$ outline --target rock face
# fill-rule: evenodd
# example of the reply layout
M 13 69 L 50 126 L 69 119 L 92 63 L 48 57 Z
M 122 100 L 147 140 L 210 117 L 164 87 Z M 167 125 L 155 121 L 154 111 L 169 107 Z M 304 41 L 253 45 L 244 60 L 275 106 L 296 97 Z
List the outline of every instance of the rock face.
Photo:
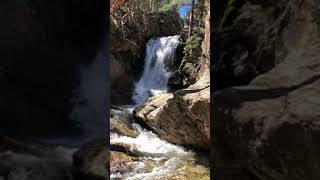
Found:
M 196 84 L 186 89 L 180 90 L 173 94 L 170 93 L 151 98 L 142 106 L 136 109 L 135 117 L 141 120 L 149 126 L 154 131 L 167 141 L 180 145 L 189 146 L 200 149 L 207 150 L 209 149 L 210 129 L 209 131 L 210 123 L 209 121 L 210 117 L 210 92 L 208 84 Z
M 182 27 L 182 21 L 180 18 L 178 13 L 174 11 L 165 13 L 155 12 L 144 12 L 141 10 L 134 10 L 135 14 L 131 16 L 131 12 L 127 12 L 127 10 L 133 9 L 134 3 L 126 3 L 114 13 L 111 16 L 111 24 L 110 28 L 111 38 L 111 60 L 110 64 L 111 66 L 110 70 L 111 78 L 111 104 L 126 104 L 130 103 L 132 94 L 133 82 L 136 80 L 143 69 L 144 59 L 144 53 L 146 44 L 149 38 L 154 37 L 175 35 L 180 34 Z
M 176 51 L 177 55 L 182 54 L 176 58 L 176 69 L 171 76 L 168 81 L 168 87 L 169 91 L 173 91 L 186 88 L 196 83 L 202 76 L 203 70 L 207 70 L 210 63 L 206 60 L 210 58 L 210 31 L 211 33 L 210 26 L 210 2 L 206 0 L 207 1 L 201 1 L 199 5 L 201 11 L 206 12 L 203 13 L 201 21 L 196 23 L 198 26 L 193 30 L 192 39 L 199 39 L 200 44 L 192 48 L 192 53 L 188 48 L 191 43 L 187 43 L 189 29 L 186 26 L 183 30 L 181 34 L 181 42 Z M 181 63 L 185 60 L 185 64 Z M 194 41 L 194 44 L 199 43 Z
M 70 128 L 72 124 L 69 117 L 72 107 L 70 103 L 72 96 L 72 91 L 77 84 L 76 69 L 79 64 L 85 64 L 93 61 L 103 38 L 102 34 L 105 30 L 104 23 L 104 9 L 105 5 L 101 2 L 81 1 L 72 0 L 67 2 L 63 0 L 58 0 L 54 2 L 48 1 L 25 1 L 14 0 L 0 2 L 0 6 L 2 27 L 0 31 L 0 81 L 1 85 L 0 92 L 0 101 L 1 126 L 0 131 L 4 133 L 17 135 L 61 133 L 65 132 L 65 128 Z
M 132 119 L 131 114 L 130 112 L 126 112 L 125 110 L 111 109 L 110 112 L 110 132 L 116 133 L 119 135 L 131 137 L 136 137 L 140 134 L 132 127 L 132 123 L 130 120 Z
M 233 25 L 238 27 L 237 32 L 250 37 L 246 53 L 254 63 L 255 68 L 260 75 L 252 80 L 250 85 L 230 88 L 214 93 L 214 118 L 212 122 L 213 130 L 213 137 L 216 141 L 213 148 L 215 149 L 214 163 L 220 166 L 229 166 L 239 164 L 247 169 L 259 179 L 266 180 L 306 179 L 315 180 L 320 178 L 320 147 L 318 142 L 320 138 L 319 120 L 320 114 L 320 92 L 319 88 L 320 82 L 320 58 L 319 49 L 320 39 L 319 2 L 312 1 L 280 1 L 277 5 L 256 1 L 248 1 L 243 4 Z M 253 45 L 257 47 L 253 49 L 248 48 Z M 238 56 L 230 51 L 230 55 Z

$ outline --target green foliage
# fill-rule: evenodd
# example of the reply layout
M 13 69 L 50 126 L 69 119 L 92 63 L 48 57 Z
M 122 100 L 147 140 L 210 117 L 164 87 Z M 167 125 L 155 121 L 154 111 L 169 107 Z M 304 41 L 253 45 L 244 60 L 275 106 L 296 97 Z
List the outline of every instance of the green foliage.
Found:
M 160 12 L 166 12 L 170 10 L 176 9 L 180 9 L 181 7 L 189 2 L 189 0 L 165 0 L 160 3 L 162 4 L 161 7 L 159 9 Z
M 177 8 L 180 8 L 185 5 L 191 2 L 189 1 L 191 0 L 173 0 L 173 4 L 177 5 Z
M 187 59 L 191 56 L 192 49 L 193 50 L 199 48 L 203 39 L 204 28 L 202 27 L 196 27 L 194 28 L 194 32 L 186 41 L 185 46 L 183 51 L 184 55 L 183 59 L 182 60 L 178 69 L 179 70 L 181 70 L 188 61 Z
M 197 48 L 200 45 L 202 38 L 196 34 L 194 34 L 189 38 L 188 38 L 186 42 L 186 46 L 184 48 L 185 53 L 189 52 L 193 49 Z
M 224 14 L 219 24 L 219 28 L 221 29 L 223 28 L 226 21 L 228 17 L 233 10 L 235 10 L 235 7 L 233 5 L 235 1 L 236 0 L 228 0 L 227 6 L 224 12 Z
M 178 70 L 181 71 L 185 64 L 186 64 L 187 60 L 186 61 L 186 56 L 184 56 L 179 66 Z
M 170 4 L 165 4 L 158 10 L 161 12 L 166 12 L 170 10 L 171 8 Z

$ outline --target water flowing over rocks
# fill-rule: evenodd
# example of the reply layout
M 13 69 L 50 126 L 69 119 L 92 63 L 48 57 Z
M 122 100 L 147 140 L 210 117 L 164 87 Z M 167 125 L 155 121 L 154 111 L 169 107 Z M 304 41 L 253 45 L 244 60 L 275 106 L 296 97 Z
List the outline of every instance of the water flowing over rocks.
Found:
M 252 76 L 249 85 L 234 87 L 229 87 L 235 85 L 232 80 L 222 86 L 229 88 L 216 92 L 213 97 L 215 105 L 213 114 L 215 118 L 212 122 L 215 154 L 213 160 L 216 167 L 217 177 L 226 167 L 238 166 L 255 175 L 256 179 L 267 180 L 300 180 L 304 179 L 315 180 L 320 178 L 319 139 L 319 128 L 320 106 L 319 101 L 320 93 L 319 89 L 320 81 L 320 63 L 319 2 L 313 0 L 307 1 L 288 1 L 279 1 L 275 4 L 262 1 L 247 1 L 240 6 L 238 14 L 229 29 L 229 40 L 241 39 L 245 38 L 249 40 L 247 44 L 240 40 L 238 46 L 242 46 L 243 51 L 232 51 L 233 47 L 229 45 L 222 48 L 229 54 L 223 58 L 225 63 L 230 57 L 237 61 L 242 61 L 240 57 L 241 53 L 246 53 L 245 57 L 256 70 L 256 75 Z
M 174 55 L 178 42 L 179 36 L 171 36 L 167 37 L 160 37 L 150 39 L 147 45 L 144 70 L 139 81 L 136 82 L 133 97 L 135 104 L 124 107 L 113 107 L 111 114 L 111 135 L 110 139 L 111 147 L 111 179 L 121 178 L 129 180 L 144 179 L 209 179 L 208 161 L 203 158 L 203 154 L 199 155 L 187 150 L 183 147 L 169 143 L 164 135 L 157 132 L 152 123 L 157 123 L 156 121 L 151 123 L 143 120 L 132 117 L 132 111 L 136 112 L 135 107 L 149 99 L 147 103 L 156 100 L 153 104 L 147 107 L 143 105 L 138 107 L 144 109 L 144 111 L 153 111 L 155 107 L 164 105 L 167 100 L 173 97 L 174 94 L 166 93 L 168 80 L 171 74 L 169 66 L 175 59 Z M 208 129 L 203 128 L 204 134 L 209 135 Z M 172 131 L 178 132 L 174 129 L 168 129 Z M 196 111 L 196 109 L 192 109 L 189 111 Z M 208 90 L 208 81 L 206 87 Z M 182 143 L 180 145 L 187 145 Z
M 20 179 L 29 180 L 72 180 L 71 165 L 72 167 L 72 155 L 75 149 L 69 148 L 65 148 L 61 146 L 50 146 L 42 144 L 34 143 L 29 143 L 18 141 L 9 137 L 1 136 L 0 139 L 0 178 L 11 180 L 22 180 Z

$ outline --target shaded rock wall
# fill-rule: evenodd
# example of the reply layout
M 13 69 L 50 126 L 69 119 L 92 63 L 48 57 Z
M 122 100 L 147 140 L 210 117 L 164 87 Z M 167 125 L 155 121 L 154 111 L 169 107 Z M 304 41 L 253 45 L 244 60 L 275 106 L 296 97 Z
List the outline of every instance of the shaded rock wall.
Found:
M 72 90 L 78 83 L 75 74 L 75 70 L 80 63 L 89 63 L 93 61 L 99 48 L 102 43 L 105 30 L 105 19 L 104 9 L 105 5 L 102 1 L 98 2 L 69 0 L 69 1 L 58 0 L 53 2 L 32 0 L 28 1 L 22 1 L 15 0 L 0 2 L 0 7 L 2 27 L 0 31 L 0 81 L 1 85 L 0 92 L 0 96 L 1 132 L 12 134 L 50 134 L 49 129 L 55 132 L 63 131 L 64 127 L 72 126 L 69 116 L 71 110 L 70 99 L 72 96 Z
M 228 87 L 248 84 L 252 80 L 258 75 L 269 71 L 284 58 L 286 51 L 283 47 L 284 45 L 281 38 L 283 32 L 288 25 L 288 21 L 292 13 L 287 6 L 291 6 L 290 3 L 283 2 L 274 4 L 265 2 L 245 1 L 235 1 L 234 6 L 236 9 L 226 18 L 227 20 L 223 29 L 216 28 L 214 34 L 218 38 L 216 39 L 217 49 L 217 53 L 219 53 L 219 57 L 213 65 L 213 74 L 219 78 L 214 79 L 215 83 L 215 89 L 219 90 Z M 219 6 L 215 9 L 221 9 L 227 5 L 218 3 Z M 221 20 L 222 16 L 221 13 L 217 15 L 217 21 Z M 218 77 L 224 77 L 223 79 Z
M 275 3 L 260 1 L 246 1 L 239 10 L 239 14 L 230 28 L 236 27 L 233 34 L 237 34 L 238 41 L 234 41 L 244 52 L 234 51 L 235 46 L 224 47 L 225 52 L 234 63 L 246 62 L 250 64 L 255 70 L 255 75 L 251 76 L 249 80 L 245 82 L 250 85 L 228 88 L 214 93 L 214 119 L 212 119 L 214 145 L 213 149 L 215 149 L 213 158 L 214 164 L 222 169 L 234 166 L 238 166 L 249 171 L 259 179 L 267 180 L 304 179 L 320 179 L 319 166 L 319 147 L 318 142 L 319 138 L 319 99 L 320 95 L 319 86 L 320 75 L 319 46 L 320 42 L 319 25 L 319 3 L 315 1 L 279 1 Z M 219 88 L 238 85 L 227 79 L 221 74 L 215 74 L 214 70 L 213 74 L 222 81 L 226 81 L 230 84 L 220 84 Z M 220 58 L 226 58 L 222 52 Z M 236 70 L 237 65 L 230 69 Z M 217 173 L 221 170 L 217 168 Z

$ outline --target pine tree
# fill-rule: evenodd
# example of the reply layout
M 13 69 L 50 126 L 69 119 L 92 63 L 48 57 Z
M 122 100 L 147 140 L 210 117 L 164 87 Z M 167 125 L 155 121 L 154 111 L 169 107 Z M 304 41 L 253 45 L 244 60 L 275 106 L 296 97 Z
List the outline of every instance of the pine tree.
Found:
M 193 27 L 194 15 L 194 8 L 195 0 L 192 0 L 191 7 L 190 16 L 189 14 L 190 19 L 189 17 L 190 20 L 189 25 L 189 29 L 188 38 L 190 38 L 192 34 Z

